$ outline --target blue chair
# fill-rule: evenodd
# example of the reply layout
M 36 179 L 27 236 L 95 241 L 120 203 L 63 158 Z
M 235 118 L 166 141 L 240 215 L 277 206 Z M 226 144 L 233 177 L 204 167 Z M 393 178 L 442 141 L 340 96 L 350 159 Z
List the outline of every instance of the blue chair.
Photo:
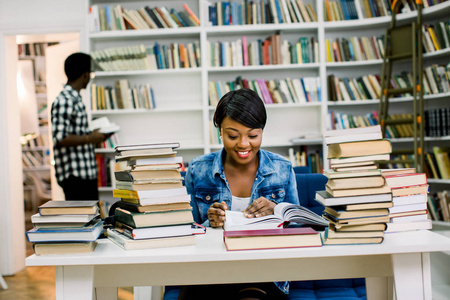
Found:
M 325 300 L 366 300 L 365 278 L 359 278 L 357 279 L 343 279 L 321 280 L 297 281 L 291 281 L 290 286 L 290 292 L 288 296 L 288 300 L 314 300 L 318 299 Z M 324 208 L 320 203 L 314 200 L 316 191 L 324 190 L 327 179 L 323 174 L 311 173 L 307 167 L 293 167 L 296 174 L 297 187 L 299 200 L 301 205 L 308 208 L 317 214 L 321 215 Z M 179 287 L 173 286 L 167 286 L 165 290 L 164 300 L 177 300 L 179 292 Z

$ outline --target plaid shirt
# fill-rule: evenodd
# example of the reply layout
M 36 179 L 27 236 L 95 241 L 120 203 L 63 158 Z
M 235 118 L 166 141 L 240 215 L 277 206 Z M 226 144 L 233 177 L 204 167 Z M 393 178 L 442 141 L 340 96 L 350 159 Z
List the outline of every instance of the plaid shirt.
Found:
M 79 93 L 69 85 L 65 85 L 64 89 L 60 93 L 52 105 L 51 112 L 52 134 L 54 154 L 56 179 L 60 182 L 66 179 L 71 175 L 84 179 L 97 179 L 97 166 L 94 149 L 94 145 L 92 143 L 70 147 L 55 146 L 55 145 L 69 135 L 86 135 L 90 133 L 88 123 L 88 119 L 85 106 Z

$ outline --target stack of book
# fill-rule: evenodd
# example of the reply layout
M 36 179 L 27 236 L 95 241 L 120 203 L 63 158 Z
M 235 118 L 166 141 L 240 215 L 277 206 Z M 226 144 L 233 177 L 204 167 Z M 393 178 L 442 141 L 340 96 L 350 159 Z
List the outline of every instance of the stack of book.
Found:
M 377 164 L 378 161 L 388 160 L 392 149 L 390 141 L 382 138 L 381 127 L 376 126 L 329 131 L 325 133 L 324 138 L 328 148 L 328 156 L 331 169 L 323 173 L 329 178 L 326 187 L 326 191 L 318 191 L 315 199 L 325 206 L 324 217 L 329 220 L 330 225 L 323 233 L 323 244 L 358 244 L 379 243 L 383 241 L 386 225 L 389 221 L 389 209 L 392 205 L 391 189 L 386 183 Z
M 190 205 L 190 198 L 182 181 L 180 170 L 182 166 L 182 157 L 176 156 L 176 150 L 180 143 L 160 143 L 158 144 L 147 144 L 120 146 L 115 147 L 118 170 L 115 173 L 116 182 L 113 196 L 122 199 L 117 202 L 118 206 L 115 210 L 115 229 L 107 229 L 107 237 L 115 243 L 125 249 L 142 249 L 162 247 L 192 245 L 194 241 L 192 226 L 193 222 L 192 209 Z
M 28 241 L 33 243 L 33 249 L 36 255 L 61 254 L 78 253 L 93 252 L 96 246 L 98 238 L 103 231 L 103 222 L 99 216 L 99 210 L 98 201 L 49 201 L 39 207 L 39 212 L 33 215 L 31 219 L 34 228 L 26 232 Z
M 427 179 L 425 173 L 416 173 L 415 168 L 406 168 L 402 169 L 388 169 L 382 170 L 382 174 L 386 181 L 386 184 L 391 188 L 393 197 L 393 206 L 389 210 L 390 221 L 387 225 L 386 233 L 391 232 L 397 232 L 426 229 L 431 229 L 432 225 L 431 220 L 428 219 L 427 210 L 428 190 Z

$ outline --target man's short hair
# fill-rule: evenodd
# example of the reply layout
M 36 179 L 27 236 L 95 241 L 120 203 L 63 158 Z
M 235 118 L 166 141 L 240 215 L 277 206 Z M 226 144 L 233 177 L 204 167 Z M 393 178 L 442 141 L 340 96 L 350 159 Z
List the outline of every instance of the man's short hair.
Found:
M 77 52 L 70 55 L 66 58 L 64 65 L 64 70 L 69 82 L 77 79 L 82 76 L 86 72 L 91 72 L 91 59 L 90 55 L 81 52 Z

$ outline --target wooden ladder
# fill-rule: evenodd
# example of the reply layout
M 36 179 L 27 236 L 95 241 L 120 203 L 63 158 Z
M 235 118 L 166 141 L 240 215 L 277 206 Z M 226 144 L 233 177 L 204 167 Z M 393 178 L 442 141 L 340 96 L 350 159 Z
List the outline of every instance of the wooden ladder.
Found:
M 396 20 L 396 15 L 402 2 L 397 0 L 394 0 L 391 5 L 392 11 L 392 18 L 390 27 L 386 31 L 384 41 L 384 53 L 381 79 L 382 91 L 379 106 L 379 122 L 384 137 L 386 133 L 386 127 L 390 125 L 413 124 L 413 150 L 393 151 L 392 154 L 414 154 L 414 160 L 393 160 L 385 162 L 387 163 L 413 163 L 417 172 L 424 172 L 424 109 L 423 92 L 422 29 L 422 11 L 423 5 L 422 0 L 415 0 L 417 5 L 417 20 L 409 24 L 398 26 Z M 392 96 L 397 95 L 410 92 L 413 96 L 413 113 L 411 118 L 403 118 L 400 120 L 394 120 L 389 117 L 389 101 Z M 402 88 L 391 88 L 392 67 L 394 62 L 404 61 L 409 59 L 412 63 L 412 77 L 413 81 L 411 86 Z

